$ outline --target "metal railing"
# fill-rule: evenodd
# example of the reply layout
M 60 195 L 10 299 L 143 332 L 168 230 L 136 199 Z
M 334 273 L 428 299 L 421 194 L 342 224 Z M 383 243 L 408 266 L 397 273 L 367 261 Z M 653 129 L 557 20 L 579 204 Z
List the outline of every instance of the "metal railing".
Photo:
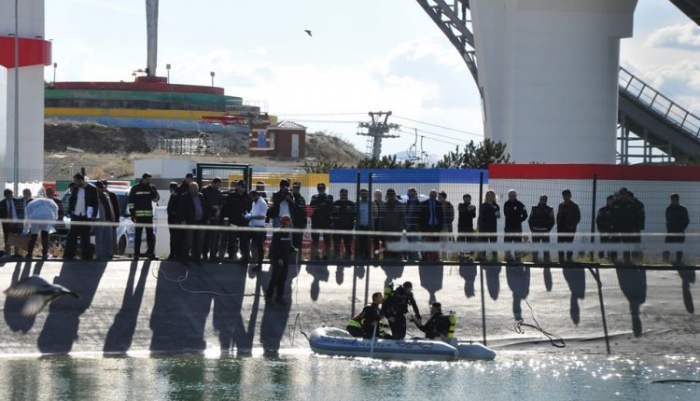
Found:
M 700 137 L 700 118 L 677 104 L 635 76 L 624 68 L 620 67 L 619 84 L 620 89 L 626 97 L 649 108 L 655 114 L 671 125 L 676 127 L 695 137 Z

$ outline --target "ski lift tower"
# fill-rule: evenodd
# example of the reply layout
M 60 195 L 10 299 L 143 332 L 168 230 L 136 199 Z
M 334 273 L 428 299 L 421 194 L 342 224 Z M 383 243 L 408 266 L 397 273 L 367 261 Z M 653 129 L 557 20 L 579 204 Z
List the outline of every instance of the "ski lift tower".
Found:
M 396 138 L 399 136 L 395 134 L 389 134 L 390 130 L 396 130 L 400 128 L 399 124 L 388 123 L 388 118 L 392 115 L 392 111 L 384 112 L 370 112 L 368 113 L 372 121 L 368 123 L 366 122 L 360 122 L 358 126 L 361 129 L 367 129 L 367 132 L 361 131 L 357 133 L 358 135 L 371 137 L 372 148 L 371 155 L 372 159 L 379 159 L 381 154 L 381 147 L 382 139 L 387 138 Z

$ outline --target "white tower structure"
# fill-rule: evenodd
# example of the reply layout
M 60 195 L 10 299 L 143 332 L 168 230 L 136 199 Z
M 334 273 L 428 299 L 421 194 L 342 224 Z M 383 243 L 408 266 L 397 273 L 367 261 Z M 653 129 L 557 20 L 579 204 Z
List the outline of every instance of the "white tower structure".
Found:
M 478 83 L 483 96 L 485 137 L 505 143 L 513 161 L 520 163 L 536 162 L 553 163 L 615 163 L 619 57 L 620 39 L 631 36 L 633 29 L 633 15 L 638 0 L 470 0 L 473 19 L 474 38 L 478 65 Z
M 21 182 L 44 180 L 44 66 L 51 64 L 51 43 L 44 39 L 44 0 L 0 0 L 0 182 L 14 181 L 15 177 Z M 15 162 L 15 123 L 19 123 L 19 142 L 17 164 Z M 19 55 L 17 62 L 19 70 L 15 69 L 15 43 Z M 15 96 L 18 92 L 18 114 L 15 113 Z M 17 22 L 18 40 L 15 42 L 15 30 Z M 15 79 L 19 72 L 17 86 Z

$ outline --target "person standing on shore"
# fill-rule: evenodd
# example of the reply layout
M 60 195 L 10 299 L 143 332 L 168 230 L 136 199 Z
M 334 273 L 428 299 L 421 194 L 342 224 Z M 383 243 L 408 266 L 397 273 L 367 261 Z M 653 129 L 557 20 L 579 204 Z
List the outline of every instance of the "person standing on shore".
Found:
M 88 223 L 94 221 L 97 214 L 98 206 L 98 196 L 96 187 L 86 182 L 84 177 L 80 172 L 74 175 L 74 185 L 71 190 L 71 194 L 69 204 L 69 210 L 71 222 L 64 253 L 64 260 L 69 261 L 74 259 L 77 248 L 77 242 L 79 236 L 82 253 L 81 260 L 88 260 L 92 259 L 90 236 L 91 227 Z
M 139 259 L 143 230 L 145 225 L 146 230 L 147 248 L 146 255 L 149 260 L 157 260 L 155 253 L 155 237 L 153 227 L 153 203 L 158 201 L 160 198 L 156 188 L 150 182 L 152 175 L 145 171 L 140 182 L 131 188 L 129 195 L 129 210 L 132 221 L 136 224 L 134 242 L 134 260 Z
M 481 204 L 479 210 L 479 216 L 477 222 L 480 242 L 497 243 L 497 222 L 500 217 L 500 207 L 497 203 L 496 195 L 493 190 L 488 190 L 485 195 L 484 203 Z M 494 262 L 497 258 L 497 252 L 493 251 L 491 255 Z M 479 257 L 481 259 L 485 259 L 485 252 L 480 252 Z
M 250 194 L 252 205 L 251 211 L 246 216 L 250 227 L 259 229 L 257 231 L 253 231 L 251 234 L 254 261 L 255 265 L 251 270 L 254 272 L 258 272 L 262 270 L 262 265 L 264 257 L 264 244 L 266 239 L 265 222 L 267 215 L 268 206 L 266 202 L 256 190 L 252 190 Z
M 685 232 L 690 222 L 687 208 L 681 205 L 678 193 L 670 195 L 670 204 L 666 209 L 666 221 L 667 235 L 665 239 L 665 243 L 685 243 Z M 675 263 L 681 263 L 683 258 L 683 251 L 677 251 Z M 670 252 L 666 250 L 663 254 L 664 260 L 668 261 L 670 257 Z
M 532 207 L 528 221 L 532 236 L 532 243 L 541 243 L 550 244 L 550 233 L 555 224 L 555 218 L 553 208 L 547 205 L 548 199 L 547 195 L 542 194 L 539 199 L 539 203 Z M 544 262 L 550 262 L 550 251 L 544 251 Z M 534 251 L 532 257 L 536 263 L 539 259 L 539 251 Z
M 9 255 L 12 249 L 9 238 L 13 235 L 20 234 L 22 229 L 21 222 L 24 218 L 21 200 L 14 198 L 14 192 L 8 188 L 4 190 L 4 198 L 2 202 L 0 202 L 0 216 L 3 220 L 2 224 L 3 236 L 5 243 L 5 253 Z M 15 247 L 14 257 L 20 257 L 17 247 Z
M 311 234 L 312 243 L 311 254 L 311 260 L 320 260 L 319 247 L 319 242 L 321 233 L 317 230 L 328 230 L 331 226 L 331 216 L 334 200 L 332 195 L 326 194 L 326 187 L 325 183 L 317 183 L 317 189 L 318 193 L 312 196 L 310 203 L 312 210 L 312 216 L 311 216 L 313 232 Z M 323 258 L 327 260 L 332 248 L 332 241 L 330 233 L 323 231 L 324 247 Z
M 209 218 L 207 224 L 211 228 L 206 231 L 204 238 L 203 260 L 208 260 L 217 264 L 220 260 L 218 254 L 219 250 L 220 230 L 222 222 L 222 217 L 221 212 L 224 205 L 224 198 L 220 188 L 222 184 L 221 178 L 217 177 L 212 180 L 210 184 L 205 187 L 201 191 L 206 201 L 209 208 Z
M 563 202 L 559 204 L 556 219 L 558 235 L 558 243 L 573 243 L 577 229 L 577 225 L 580 223 L 581 215 L 579 207 L 576 203 L 572 201 L 572 193 L 568 188 L 562 191 Z M 566 262 L 573 262 L 573 251 L 566 251 Z M 559 259 L 560 263 L 564 261 L 564 251 L 559 251 Z
M 29 203 L 25 211 L 25 227 L 24 231 L 30 234 L 30 238 L 28 243 L 26 259 L 32 259 L 34 250 L 39 235 L 41 237 L 42 253 L 42 260 L 48 259 L 49 239 L 49 234 L 53 228 L 53 224 L 48 221 L 56 221 L 58 217 L 58 207 L 52 199 L 44 198 L 38 198 Z

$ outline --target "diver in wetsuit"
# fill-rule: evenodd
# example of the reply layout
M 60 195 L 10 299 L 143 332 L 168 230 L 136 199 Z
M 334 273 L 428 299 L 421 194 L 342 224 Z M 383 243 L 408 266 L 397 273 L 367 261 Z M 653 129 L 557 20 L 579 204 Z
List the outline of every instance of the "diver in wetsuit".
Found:
M 393 339 L 401 340 L 405 338 L 407 325 L 406 316 L 408 312 L 408 305 L 410 304 L 413 310 L 416 319 L 420 321 L 421 317 L 412 292 L 412 283 L 408 281 L 402 285 L 393 290 L 385 299 L 382 308 L 382 312 L 389 322 Z

